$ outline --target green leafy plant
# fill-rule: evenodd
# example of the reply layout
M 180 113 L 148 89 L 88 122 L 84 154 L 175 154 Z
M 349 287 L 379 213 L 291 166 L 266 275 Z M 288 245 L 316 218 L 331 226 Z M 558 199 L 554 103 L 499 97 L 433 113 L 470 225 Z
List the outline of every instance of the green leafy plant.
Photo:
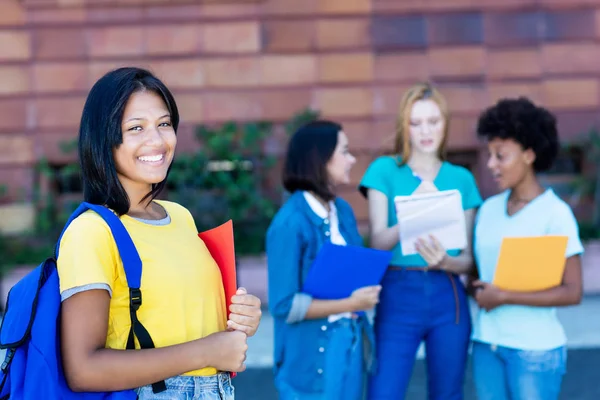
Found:
M 264 121 L 241 124 L 230 122 L 215 127 L 199 126 L 195 135 L 201 147 L 195 152 L 178 156 L 172 166 L 168 182 L 168 198 L 184 205 L 191 211 L 199 230 L 210 229 L 230 219 L 233 219 L 236 248 L 237 254 L 256 254 L 264 251 L 264 237 L 269 223 L 280 204 L 281 193 L 278 188 L 269 188 L 268 179 L 277 163 L 277 156 L 266 153 L 264 149 L 266 141 L 271 138 L 275 129 L 274 124 Z M 304 110 L 282 125 L 288 135 L 294 131 L 301 125 L 318 117 L 318 113 L 311 110 Z
M 566 148 L 577 148 L 582 149 L 585 155 L 585 164 L 581 175 L 575 178 L 572 184 L 575 199 L 591 198 L 593 202 L 593 207 L 590 221 L 580 221 L 580 236 L 584 239 L 600 238 L 600 134 L 596 128 L 592 128 L 573 141 L 567 144 Z

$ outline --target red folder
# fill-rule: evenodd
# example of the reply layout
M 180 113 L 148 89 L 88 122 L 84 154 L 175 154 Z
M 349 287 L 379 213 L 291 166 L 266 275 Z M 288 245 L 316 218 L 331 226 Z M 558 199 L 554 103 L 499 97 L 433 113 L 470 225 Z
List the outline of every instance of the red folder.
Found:
M 231 297 L 235 295 L 237 290 L 235 255 L 233 228 L 232 221 L 230 220 L 225 223 L 217 227 L 198 234 L 207 247 L 211 255 L 217 264 L 221 272 L 226 300 L 227 314 L 229 316 L 229 307 L 231 304 Z
M 233 222 L 230 220 L 225 223 L 215 228 L 198 234 L 199 238 L 203 240 L 208 249 L 219 268 L 221 272 L 226 300 L 227 314 L 229 316 L 229 308 L 231 304 L 231 298 L 236 294 L 237 290 L 234 238 L 233 231 Z M 237 373 L 231 373 L 232 378 L 236 377 Z

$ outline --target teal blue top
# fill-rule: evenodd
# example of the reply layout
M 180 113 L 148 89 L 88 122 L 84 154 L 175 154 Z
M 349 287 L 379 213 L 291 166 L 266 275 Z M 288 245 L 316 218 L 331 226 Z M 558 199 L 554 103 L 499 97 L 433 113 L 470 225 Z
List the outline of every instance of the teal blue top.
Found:
M 395 196 L 404 196 L 412 194 L 422 182 L 414 173 L 407 164 L 399 165 L 399 157 L 393 156 L 382 156 L 377 159 L 369 166 L 360 183 L 359 189 L 366 197 L 368 189 L 374 189 L 385 194 L 388 199 L 388 227 L 398 224 L 394 200 Z M 474 178 L 471 172 L 465 168 L 444 161 L 433 183 L 440 191 L 457 189 L 461 192 L 463 209 L 467 210 L 479 207 L 482 200 Z M 427 263 L 420 255 L 403 256 L 400 243 L 398 243 L 392 250 L 394 254 L 390 264 L 397 266 L 426 267 Z M 460 250 L 450 250 L 447 254 L 454 256 L 459 254 Z

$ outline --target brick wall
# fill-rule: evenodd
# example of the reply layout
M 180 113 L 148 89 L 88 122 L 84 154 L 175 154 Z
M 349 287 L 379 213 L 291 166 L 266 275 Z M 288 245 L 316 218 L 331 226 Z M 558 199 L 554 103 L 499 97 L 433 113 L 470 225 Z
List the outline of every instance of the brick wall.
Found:
M 260 119 L 283 120 L 308 105 L 320 110 L 326 117 L 343 121 L 358 161 L 352 176 L 355 184 L 374 155 L 393 132 L 393 121 L 400 95 L 407 86 L 418 80 L 430 79 L 437 83 L 449 99 L 452 112 L 450 147 L 455 151 L 476 149 L 478 145 L 473 130 L 477 113 L 500 96 L 528 95 L 558 113 L 562 137 L 567 138 L 598 123 L 600 98 L 598 75 L 600 24 L 600 0 L 230 0 L 226 3 L 217 1 L 151 0 L 0 0 L 0 181 L 31 188 L 33 179 L 32 162 L 42 156 L 56 162 L 65 157 L 58 149 L 57 142 L 75 137 L 84 98 L 92 83 L 108 69 L 128 63 L 152 68 L 173 90 L 182 111 L 181 148 L 191 146 L 194 123 Z M 352 202 L 360 220 L 366 218 L 366 203 L 350 188 L 343 195 Z M 493 191 L 481 162 L 474 166 L 484 193 Z

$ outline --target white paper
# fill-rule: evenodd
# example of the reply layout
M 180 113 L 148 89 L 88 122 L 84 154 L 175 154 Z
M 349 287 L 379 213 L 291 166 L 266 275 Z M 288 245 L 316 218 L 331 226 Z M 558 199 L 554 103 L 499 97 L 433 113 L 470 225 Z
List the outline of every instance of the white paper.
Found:
M 446 250 L 464 249 L 467 244 L 466 224 L 461 194 L 458 190 L 449 190 L 405 196 L 397 196 L 395 200 L 396 210 L 399 224 L 400 240 L 403 255 L 409 255 L 416 254 L 415 244 L 418 238 L 427 239 L 429 234 L 435 236 Z

